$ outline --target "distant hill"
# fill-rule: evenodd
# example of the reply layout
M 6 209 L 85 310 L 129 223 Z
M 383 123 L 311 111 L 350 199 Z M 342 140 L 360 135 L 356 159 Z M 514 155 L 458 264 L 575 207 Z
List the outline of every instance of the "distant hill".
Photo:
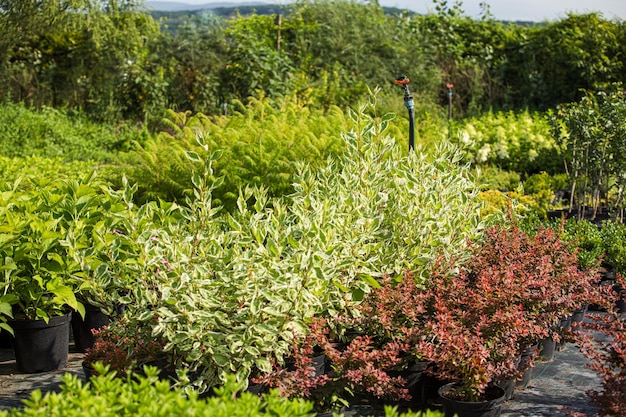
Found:
M 199 5 L 191 4 L 187 4 L 183 2 L 171 1 L 146 1 L 146 5 L 149 10 L 170 12 L 183 11 L 192 11 L 212 9 L 223 8 L 228 8 L 228 9 L 245 7 L 248 6 L 265 6 L 269 4 L 267 2 L 255 1 L 240 3 L 235 3 L 226 1 L 222 2 L 201 4 Z

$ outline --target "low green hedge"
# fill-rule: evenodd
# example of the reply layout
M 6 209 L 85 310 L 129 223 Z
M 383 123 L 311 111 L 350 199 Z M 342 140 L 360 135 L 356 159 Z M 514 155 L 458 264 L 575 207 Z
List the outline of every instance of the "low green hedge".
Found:
M 292 400 L 279 396 L 277 390 L 260 397 L 248 392 L 240 392 L 241 386 L 231 380 L 221 387 L 215 389 L 215 395 L 205 399 L 198 398 L 196 393 L 171 388 L 168 381 L 159 381 L 157 368 L 145 367 L 146 376 L 129 375 L 125 378 L 116 378 L 114 373 L 108 373 L 102 368 L 104 375 L 92 377 L 88 383 L 84 383 L 75 375 L 68 373 L 62 377 L 63 381 L 60 392 L 49 392 L 44 395 L 38 390 L 32 392 L 30 399 L 25 401 L 25 407 L 21 409 L 0 410 L 0 417 L 33 417 L 38 416 L 55 417 L 90 416 L 105 417 L 140 416 L 144 417 L 159 416 L 174 416 L 249 417 L 262 416 L 285 417 L 314 416 L 312 403 L 298 399 Z M 387 417 L 440 417 L 444 414 L 437 412 L 414 413 L 410 412 L 400 415 L 395 408 L 388 407 L 385 413 Z

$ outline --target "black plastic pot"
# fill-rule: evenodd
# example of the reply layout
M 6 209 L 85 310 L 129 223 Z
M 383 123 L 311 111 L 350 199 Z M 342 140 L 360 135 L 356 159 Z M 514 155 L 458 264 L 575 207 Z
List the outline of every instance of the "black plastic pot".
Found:
M 523 371 L 521 378 L 516 382 L 516 389 L 525 389 L 529 384 L 532 378 L 532 374 L 533 368 L 531 365 L 535 359 L 538 353 L 538 343 L 523 350 L 520 355 L 520 360 L 518 365 L 519 369 Z
M 0 349 L 11 349 L 12 347 L 12 337 L 10 333 L 8 331 L 4 330 L 0 330 Z
M 45 372 L 63 368 L 67 365 L 69 349 L 69 337 L 71 313 L 61 316 L 51 317 L 47 324 L 44 320 L 13 320 L 9 322 L 15 333 L 13 344 L 17 367 L 20 372 L 27 373 Z
M 388 374 L 393 377 L 402 377 L 406 382 L 405 388 L 407 388 L 411 397 L 410 404 L 422 405 L 426 403 L 426 386 L 425 381 L 426 377 L 425 372 L 428 367 L 433 365 L 431 362 L 421 361 L 412 364 L 404 369 L 396 371 L 389 371 Z
M 539 351 L 539 362 L 549 362 L 553 360 L 555 355 L 556 347 L 556 343 L 554 339 L 550 337 L 540 340 L 538 345 Z
M 72 328 L 74 339 L 74 345 L 77 352 L 84 352 L 89 348 L 93 347 L 94 341 L 93 330 L 101 329 L 103 327 L 109 324 L 111 320 L 109 316 L 102 312 L 100 308 L 92 305 L 85 305 L 85 316 L 84 320 L 79 314 L 74 314 L 71 321 Z
M 586 305 L 581 308 L 577 310 L 574 311 L 572 315 L 572 323 L 578 323 L 583 321 L 586 313 L 588 309 L 588 305 Z
M 498 386 L 491 386 L 486 389 L 486 400 L 477 402 L 463 401 L 453 398 L 450 394 L 457 384 L 452 383 L 445 385 L 438 390 L 443 406 L 445 417 L 452 417 L 456 415 L 458 417 L 499 417 L 501 414 L 502 405 L 506 397 L 505 390 Z

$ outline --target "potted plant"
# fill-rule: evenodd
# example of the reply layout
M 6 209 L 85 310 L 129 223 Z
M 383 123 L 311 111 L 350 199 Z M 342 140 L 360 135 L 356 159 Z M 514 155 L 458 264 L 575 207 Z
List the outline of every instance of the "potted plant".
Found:
M 401 375 L 393 375 L 392 371 L 401 364 L 406 346 L 390 341 L 382 343 L 367 335 L 358 335 L 343 343 L 338 343 L 331 335 L 331 327 L 326 319 L 314 318 L 309 326 L 309 331 L 303 338 L 295 340 L 292 346 L 293 363 L 289 366 L 282 366 L 274 362 L 272 371 L 263 373 L 252 381 L 264 384 L 271 388 L 278 388 L 281 395 L 293 398 L 305 398 L 314 402 L 316 411 L 325 412 L 342 407 L 349 407 L 365 397 L 369 401 L 390 401 L 394 402 L 411 399 L 406 385 L 406 380 Z M 325 359 L 326 365 L 322 370 L 316 365 L 315 358 L 321 353 Z
M 493 386 L 506 380 L 520 378 L 522 370 L 518 366 L 521 352 L 540 338 L 553 334 L 553 324 L 561 317 L 568 314 L 583 301 L 593 300 L 598 277 L 593 270 L 580 271 L 575 251 L 571 251 L 559 238 L 560 234 L 552 229 L 540 227 L 534 235 L 524 233 L 513 220 L 506 225 L 497 225 L 487 229 L 482 240 L 472 244 L 472 256 L 462 263 L 442 260 L 435 265 L 423 293 L 421 326 L 416 329 L 417 336 L 415 348 L 426 359 L 435 363 L 436 373 L 441 379 L 452 379 L 453 383 L 440 389 L 448 413 L 463 413 L 460 404 L 475 403 L 480 408 L 485 406 L 484 401 L 491 400 L 496 414 L 505 397 L 489 398 L 490 390 L 498 391 Z
M 94 345 L 86 350 L 82 365 L 87 377 L 98 373 L 94 365 L 99 362 L 112 371 L 116 371 L 118 376 L 123 376 L 128 372 L 141 372 L 144 365 L 154 365 L 163 361 L 167 357 L 163 350 L 164 343 L 151 335 L 151 329 L 143 324 L 124 316 L 99 329 L 93 331 Z M 167 371 L 171 373 L 172 369 L 164 369 L 160 367 L 159 372 Z
M 585 295 L 591 285 L 591 275 L 578 270 L 575 254 L 567 250 L 553 230 L 541 229 L 533 236 L 525 233 L 514 222 L 506 227 L 496 226 L 487 229 L 482 240 L 469 245 L 471 256 L 461 262 L 441 258 L 431 272 L 428 282 L 421 283 L 408 273 L 400 280 L 387 277 L 357 306 L 362 318 L 361 329 L 379 339 L 389 338 L 409 346 L 405 353 L 412 355 L 412 361 L 432 362 L 434 366 L 428 369 L 441 380 L 458 381 L 463 384 L 461 395 L 468 399 L 476 400 L 481 398 L 488 386 L 520 378 L 525 368 L 518 366 L 522 352 L 538 340 L 551 334 L 551 322 L 564 313 Z M 532 361 L 524 360 L 524 367 L 532 366 Z
M 67 230 L 67 223 L 57 210 L 65 203 L 63 193 L 53 185 L 35 190 L 17 191 L 17 182 L 10 190 L 3 194 L 1 220 L 5 228 L 5 237 L 10 236 L 0 250 L 3 263 L 4 293 L 12 295 L 12 311 L 14 318 L 8 322 L 15 334 L 14 346 L 18 369 L 23 372 L 36 372 L 57 369 L 65 365 L 68 357 L 69 337 L 69 324 L 72 310 L 84 316 L 84 308 L 74 295 L 75 283 L 71 277 L 77 266 L 67 257 L 61 242 Z

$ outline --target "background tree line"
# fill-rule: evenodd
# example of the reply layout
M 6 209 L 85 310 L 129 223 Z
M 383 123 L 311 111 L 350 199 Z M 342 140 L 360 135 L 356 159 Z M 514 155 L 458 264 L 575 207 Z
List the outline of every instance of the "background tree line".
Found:
M 390 106 L 403 106 L 392 80 L 405 73 L 411 80 L 411 87 L 422 109 L 445 104 L 446 83 L 453 83 L 455 114 L 476 115 L 485 110 L 543 110 L 581 98 L 580 89 L 597 90 L 616 82 L 625 82 L 626 27 L 623 21 L 605 19 L 601 14 L 568 15 L 562 19 L 534 25 L 495 21 L 487 6 L 478 20 L 465 15 L 460 2 L 433 0 L 433 13 L 422 15 L 405 12 L 386 13 L 376 0 L 360 3 L 348 0 L 300 0 L 281 8 L 280 14 L 241 14 L 234 10 L 224 16 L 208 12 L 191 14 L 184 20 L 169 20 L 147 10 L 143 0 L 0 0 L 0 99 L 23 102 L 36 107 L 47 106 L 81 110 L 97 120 L 109 121 L 128 120 L 147 121 L 160 119 L 165 109 L 215 114 L 222 111 L 222 104 L 254 97 L 292 97 L 302 103 L 323 108 L 351 105 L 375 86 L 381 86 Z

